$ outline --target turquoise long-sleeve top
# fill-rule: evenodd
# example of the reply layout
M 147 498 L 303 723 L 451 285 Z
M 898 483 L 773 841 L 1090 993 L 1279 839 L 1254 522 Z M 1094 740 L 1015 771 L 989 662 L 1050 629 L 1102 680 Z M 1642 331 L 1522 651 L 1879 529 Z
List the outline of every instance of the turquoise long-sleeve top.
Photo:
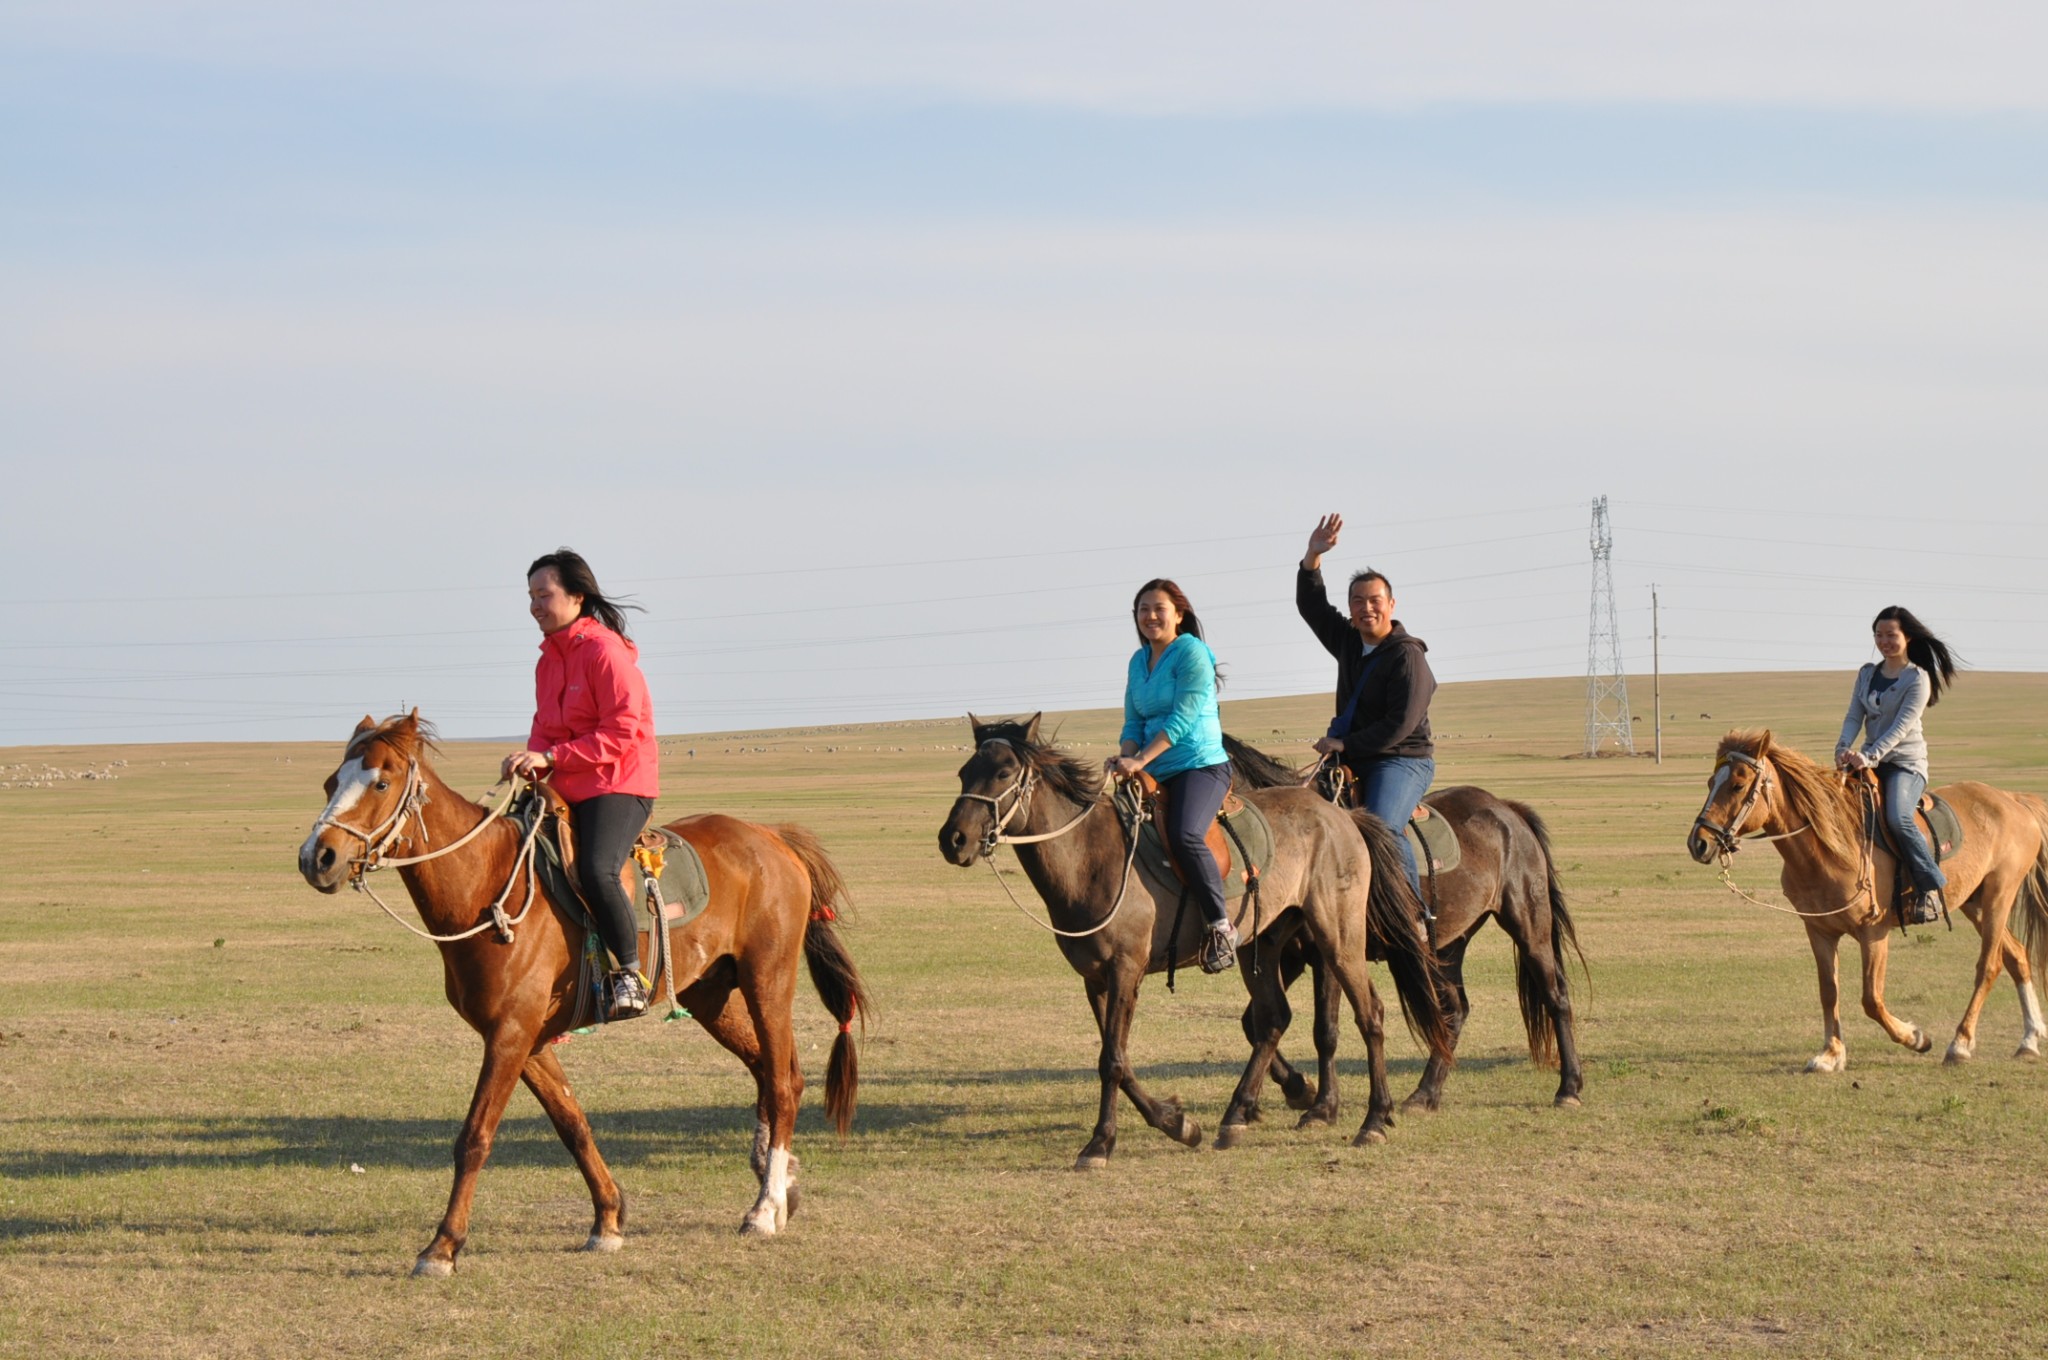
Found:
M 1162 780 L 1184 772 L 1226 762 L 1216 695 L 1216 658 L 1206 643 L 1191 633 L 1183 633 L 1170 644 L 1153 667 L 1149 646 L 1141 646 L 1130 659 L 1124 703 L 1125 720 L 1120 740 L 1134 742 L 1140 750 L 1163 732 L 1172 744 L 1146 767 L 1149 773 Z

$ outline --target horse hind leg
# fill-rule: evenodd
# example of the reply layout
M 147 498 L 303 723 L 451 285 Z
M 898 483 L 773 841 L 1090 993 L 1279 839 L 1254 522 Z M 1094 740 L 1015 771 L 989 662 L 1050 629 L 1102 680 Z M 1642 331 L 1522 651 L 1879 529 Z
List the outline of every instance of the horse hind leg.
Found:
M 804 1083 L 797 1057 L 787 995 L 779 1012 L 743 983 L 741 990 L 761 1048 L 755 1071 L 759 1100 L 757 1115 L 769 1134 L 766 1164 L 757 1201 L 744 1218 L 740 1230 L 743 1235 L 769 1236 L 783 1229 L 790 1211 L 790 1189 L 794 1182 L 796 1163 L 790 1150 Z
M 520 1076 L 546 1112 L 557 1133 L 577 1163 L 593 1198 L 594 1222 L 584 1250 L 596 1252 L 615 1252 L 624 1246 L 625 1205 L 623 1195 L 598 1150 L 586 1116 L 573 1095 L 565 1072 L 551 1049 L 544 1048 L 530 1056 Z
M 756 1078 L 757 1091 L 755 1132 L 748 1158 L 758 1186 L 757 1201 L 742 1223 L 743 1235 L 764 1231 L 754 1224 L 765 1202 L 768 1208 L 766 1232 L 773 1233 L 796 1210 L 799 1199 L 795 1180 L 798 1164 L 785 1139 L 778 1151 L 774 1136 L 773 1083 L 764 1079 L 763 1068 L 766 1057 L 751 1013 L 742 994 L 727 981 L 717 984 L 703 983 L 678 998 L 714 1039 L 740 1059 Z M 770 1185 L 779 1176 L 779 1195 Z M 774 1210 L 778 1201 L 782 1207 L 779 1221 Z

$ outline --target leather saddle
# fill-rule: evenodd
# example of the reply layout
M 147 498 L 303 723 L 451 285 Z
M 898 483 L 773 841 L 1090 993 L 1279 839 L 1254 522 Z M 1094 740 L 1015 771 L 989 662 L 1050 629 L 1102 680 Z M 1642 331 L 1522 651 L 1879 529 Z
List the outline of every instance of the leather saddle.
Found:
M 1923 792 L 1915 808 L 1915 824 L 1931 849 L 1937 863 L 1950 859 L 1964 842 L 1960 820 L 1951 805 L 1934 793 Z M 1890 825 L 1881 816 L 1877 819 L 1884 843 L 1895 859 L 1901 858 L 1900 847 L 1894 843 Z M 1874 770 L 1867 769 L 1862 772 L 1865 780 L 1876 792 L 1877 776 Z M 1872 807 L 1879 806 L 1874 797 Z
M 1169 794 L 1149 773 L 1140 770 L 1135 777 L 1150 804 L 1152 823 L 1162 845 L 1172 845 L 1168 832 Z M 1233 864 L 1230 837 L 1219 820 L 1212 819 L 1204 834 L 1204 842 L 1214 858 L 1220 874 L 1227 883 Z M 1243 810 L 1244 804 L 1233 789 L 1226 793 L 1220 812 L 1221 817 L 1233 816 Z M 1185 885 L 1187 881 L 1177 859 L 1169 852 L 1167 859 L 1176 877 Z
M 703 910 L 708 894 L 701 865 L 693 849 L 657 826 L 642 830 L 619 874 L 629 900 L 639 904 L 647 899 L 646 880 L 652 876 L 662 883 L 665 915 L 672 922 L 691 920 Z M 582 893 L 571 807 L 548 783 L 536 783 L 526 815 L 545 815 L 548 823 L 541 828 L 541 837 L 552 840 L 562 877 L 550 885 L 557 895 L 564 893 L 588 916 L 592 916 L 590 905 Z M 679 877 L 665 862 L 680 849 L 689 863 L 675 866 L 683 871 Z

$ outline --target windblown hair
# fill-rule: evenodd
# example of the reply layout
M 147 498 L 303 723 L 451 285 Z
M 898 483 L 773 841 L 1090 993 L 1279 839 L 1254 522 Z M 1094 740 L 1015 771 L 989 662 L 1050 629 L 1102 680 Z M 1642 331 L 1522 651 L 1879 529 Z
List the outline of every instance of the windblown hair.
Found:
M 1893 605 L 1881 610 L 1873 621 L 1872 626 L 1888 621 L 1897 623 L 1907 639 L 1907 659 L 1927 673 L 1930 682 L 1929 707 L 1939 702 L 1943 689 L 1953 682 L 1958 663 L 1950 648 L 1908 610 L 1902 606 Z
M 1833 853 L 1854 859 L 1862 836 L 1860 804 L 1849 783 L 1832 770 L 1821 767 L 1792 748 L 1776 743 L 1771 732 L 1767 730 L 1733 730 L 1718 743 L 1717 762 L 1734 750 L 1755 758 L 1768 757 L 1778 774 L 1792 821 L 1810 825 L 1819 842 Z
M 1103 785 L 1103 771 L 1062 752 L 1052 745 L 1033 739 L 1027 724 L 1009 720 L 999 720 L 979 725 L 976 736 L 981 741 L 999 738 L 1008 742 L 1046 785 L 1077 804 L 1088 804 L 1100 797 Z
M 644 607 L 621 599 L 612 599 L 603 594 L 588 563 L 581 555 L 565 546 L 538 558 L 527 569 L 527 578 L 544 569 L 556 570 L 565 593 L 582 597 L 583 602 L 579 617 L 596 617 L 608 628 L 623 638 L 628 636 L 623 611 L 629 609 L 644 612 Z

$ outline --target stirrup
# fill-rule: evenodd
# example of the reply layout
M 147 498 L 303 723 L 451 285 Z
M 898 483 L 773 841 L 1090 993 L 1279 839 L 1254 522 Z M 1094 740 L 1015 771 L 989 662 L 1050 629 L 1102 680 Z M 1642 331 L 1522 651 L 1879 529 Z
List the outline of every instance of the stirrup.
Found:
M 629 1019 L 645 1014 L 649 1006 L 650 989 L 647 979 L 636 969 L 620 969 L 606 977 L 604 996 L 607 1022 Z
M 1902 925 L 1931 925 L 1941 920 L 1944 905 L 1939 889 L 1925 892 L 1915 891 L 1902 896 L 1899 909 Z
M 1199 962 L 1202 971 L 1208 974 L 1216 974 L 1232 968 L 1236 961 L 1236 951 L 1239 941 L 1235 927 L 1226 921 L 1208 927 L 1201 949 Z

